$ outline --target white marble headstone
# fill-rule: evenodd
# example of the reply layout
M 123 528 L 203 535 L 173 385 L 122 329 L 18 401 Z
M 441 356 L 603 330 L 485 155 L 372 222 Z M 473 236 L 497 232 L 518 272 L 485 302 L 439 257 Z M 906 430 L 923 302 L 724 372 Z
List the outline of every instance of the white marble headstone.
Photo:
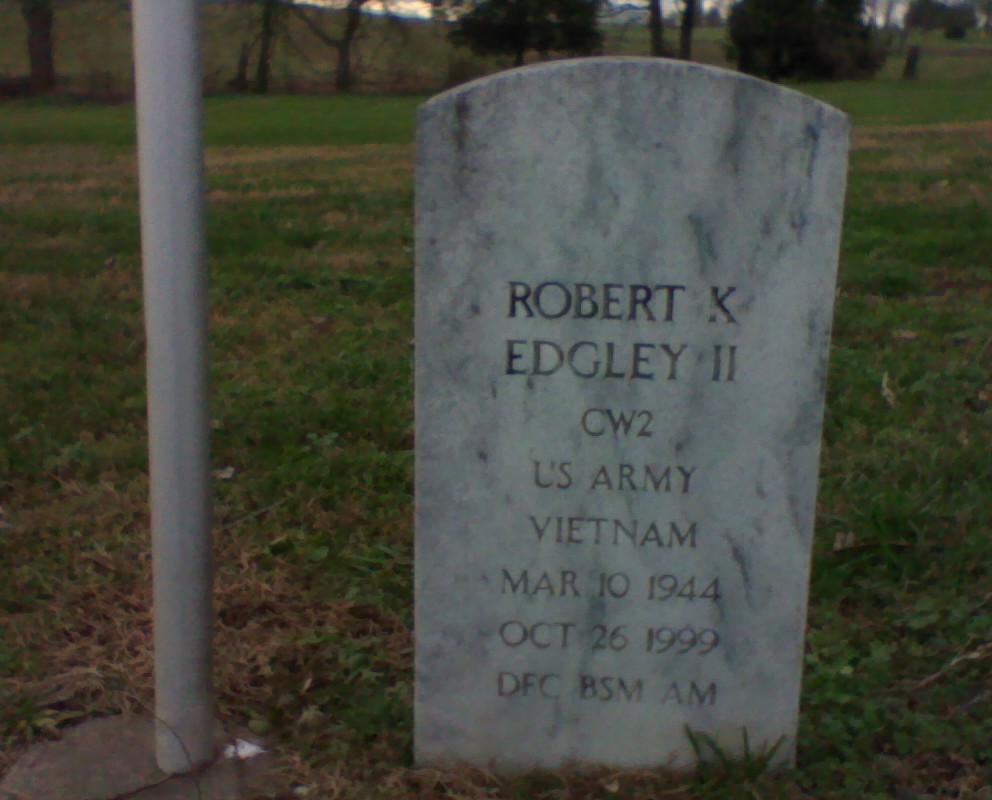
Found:
M 421 107 L 418 126 L 416 380 L 416 760 L 422 764 L 468 763 L 504 771 L 583 764 L 684 769 L 696 763 L 686 730 L 704 733 L 730 753 L 741 754 L 745 729 L 752 751 L 778 746 L 778 761 L 794 758 L 823 403 L 846 170 L 848 122 L 840 112 L 795 92 L 726 71 L 660 59 L 572 60 L 507 72 L 440 95 Z

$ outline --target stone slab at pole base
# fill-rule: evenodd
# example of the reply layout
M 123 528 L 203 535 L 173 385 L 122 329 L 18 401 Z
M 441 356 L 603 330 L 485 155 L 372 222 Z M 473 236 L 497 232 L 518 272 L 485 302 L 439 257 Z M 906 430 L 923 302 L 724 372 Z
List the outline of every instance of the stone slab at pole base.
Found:
M 256 800 L 277 795 L 287 787 L 275 769 L 277 759 L 266 751 L 251 758 L 227 757 L 224 750 L 238 739 L 256 744 L 255 737 L 225 732 L 219 724 L 216 731 L 217 759 L 205 768 L 189 775 L 169 776 L 158 769 L 155 759 L 153 718 L 144 716 L 121 716 L 93 720 L 67 730 L 61 740 L 35 746 L 22 756 L 0 781 L 0 800 L 125 800 L 130 797 L 145 800 Z

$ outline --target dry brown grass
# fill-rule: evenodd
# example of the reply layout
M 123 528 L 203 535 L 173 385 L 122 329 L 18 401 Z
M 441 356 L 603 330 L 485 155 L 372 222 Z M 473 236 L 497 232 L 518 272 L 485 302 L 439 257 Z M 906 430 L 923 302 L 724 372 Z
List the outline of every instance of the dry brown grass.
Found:
M 992 120 L 970 121 L 928 124 L 870 125 L 856 127 L 853 132 L 853 139 L 856 146 L 868 146 L 882 144 L 890 142 L 892 136 L 925 134 L 930 135 L 955 134 L 968 136 L 975 135 L 985 138 L 992 138 Z
M 354 597 L 325 578 L 366 553 L 370 541 L 408 553 L 412 539 L 409 502 L 377 506 L 382 488 L 365 473 L 395 468 L 398 495 L 406 491 L 401 468 L 390 462 L 338 461 L 344 453 L 410 451 L 409 415 L 384 419 L 356 412 L 353 428 L 319 452 L 319 459 L 354 470 L 343 490 L 314 489 L 301 471 L 286 473 L 276 491 L 259 478 L 285 467 L 279 450 L 261 454 L 263 430 L 236 441 L 229 428 L 259 426 L 258 406 L 285 410 L 276 433 L 300 451 L 309 432 L 325 434 L 329 423 L 318 417 L 303 431 L 288 416 L 330 406 L 345 387 L 359 406 L 382 404 L 387 387 L 337 384 L 302 373 L 342 354 L 326 342 L 360 342 L 361 357 L 409 362 L 409 329 L 389 296 L 348 307 L 344 278 L 393 279 L 410 270 L 408 208 L 383 210 L 387 202 L 410 189 L 411 146 L 211 148 L 206 155 L 215 209 L 223 215 L 246 209 L 237 231 L 268 248 L 284 218 L 316 232 L 313 244 L 271 251 L 271 272 L 332 282 L 309 294 L 275 288 L 230 298 L 221 287 L 212 310 L 220 377 L 228 386 L 214 410 L 218 438 L 237 474 L 216 488 L 216 685 L 223 715 L 240 723 L 268 712 L 279 715 L 287 785 L 309 786 L 311 798 L 406 800 L 582 800 L 721 797 L 722 788 L 651 773 L 535 774 L 512 782 L 480 771 L 414 769 L 401 731 L 377 731 L 340 754 L 341 704 L 326 699 L 346 670 L 332 659 L 350 646 L 368 660 L 366 669 L 391 676 L 409 692 L 412 642 L 408 608 Z M 34 699 L 38 713 L 16 733 L 16 747 L 0 754 L 0 772 L 24 747 L 83 717 L 146 710 L 151 706 L 150 574 L 141 399 L 134 388 L 127 397 L 107 396 L 89 360 L 118 357 L 120 375 L 141 379 L 140 279 L 137 252 L 84 225 L 66 231 L 48 230 L 18 245 L 25 261 L 33 252 L 59 263 L 85 257 L 88 268 L 64 271 L 35 268 L 0 279 L 0 303 L 54 309 L 52 327 L 21 333 L 74 378 L 69 387 L 34 392 L 71 429 L 38 460 L 38 473 L 0 480 L 2 556 L 15 611 L 4 619 L 3 641 L 34 658 L 33 666 L 0 683 L 0 693 Z M 989 205 L 989 175 L 975 159 L 992 158 L 992 123 L 856 130 L 853 207 Z M 132 154 L 74 147 L 18 149 L 18 159 L 0 159 L 0 193 L 41 218 L 92 203 L 96 215 L 136 203 Z M 983 800 L 982 763 L 949 750 L 894 762 L 892 786 L 915 786 L 925 777 L 959 800 Z M 927 292 L 904 302 L 910 310 L 932 313 L 936 299 L 988 304 L 992 289 L 983 274 L 928 264 Z M 92 320 L 84 316 L 74 332 L 58 328 L 83 312 L 117 304 L 115 325 L 104 335 L 113 346 L 95 356 L 71 347 Z M 307 554 L 273 555 L 273 544 L 282 540 L 328 543 L 340 561 L 309 563 Z M 813 794 L 769 781 L 748 786 L 753 796 L 810 800 Z M 823 507 L 845 516 L 863 500 L 843 496 Z M 855 289 L 852 293 L 880 312 L 894 301 Z M 237 403 L 230 387 L 258 389 L 261 399 Z M 329 245 L 323 237 L 356 231 L 368 239 Z M 222 276 L 246 256 L 239 253 L 213 263 Z M 837 445 L 835 455 L 862 447 L 851 435 Z M 968 351 L 980 365 L 982 342 L 974 341 Z M 981 534 L 981 514 L 974 510 L 970 530 Z M 342 202 L 327 186 L 352 197 Z M 12 407 L 0 385 L 0 404 Z M 35 369 L 36 354 L 20 368 Z
M 253 168 L 243 173 L 248 177 L 255 177 L 254 169 L 294 162 L 298 164 L 304 162 L 335 162 L 340 160 L 378 157 L 388 160 L 395 155 L 409 150 L 408 146 L 369 144 L 349 146 L 294 146 L 259 148 L 210 148 L 206 151 L 205 160 L 208 170 L 228 170 L 232 168 L 247 166 Z
M 952 208 L 976 204 L 992 208 L 992 121 L 932 125 L 876 126 L 856 129 L 852 141 L 852 149 L 859 172 L 865 175 L 877 175 L 880 179 L 869 184 L 865 191 L 871 201 L 881 203 L 918 204 L 940 208 Z

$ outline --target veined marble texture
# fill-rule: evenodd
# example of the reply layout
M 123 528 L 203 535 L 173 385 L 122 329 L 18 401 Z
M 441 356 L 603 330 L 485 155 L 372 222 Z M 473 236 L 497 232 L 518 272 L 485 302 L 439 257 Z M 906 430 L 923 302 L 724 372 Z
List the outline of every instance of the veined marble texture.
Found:
M 844 114 L 796 92 L 728 71 L 661 59 L 598 58 L 565 61 L 510 71 L 447 92 L 424 104 L 419 114 L 416 216 L 416 760 L 422 764 L 468 763 L 509 773 L 539 766 L 693 767 L 696 759 L 685 730 L 702 731 L 731 753 L 742 753 L 745 729 L 753 751 L 773 745 L 782 764 L 794 759 L 822 416 L 847 160 L 848 123 Z

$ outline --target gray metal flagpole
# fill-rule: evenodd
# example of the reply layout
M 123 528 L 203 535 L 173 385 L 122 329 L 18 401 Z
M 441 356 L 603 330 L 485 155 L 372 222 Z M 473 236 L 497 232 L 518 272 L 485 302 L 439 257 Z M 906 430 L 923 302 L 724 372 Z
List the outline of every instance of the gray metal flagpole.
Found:
M 159 768 L 168 773 L 185 773 L 214 760 L 213 727 L 211 557 L 207 331 L 202 134 L 202 88 L 198 0 L 133 0 L 147 363 L 154 605 L 156 757 Z

